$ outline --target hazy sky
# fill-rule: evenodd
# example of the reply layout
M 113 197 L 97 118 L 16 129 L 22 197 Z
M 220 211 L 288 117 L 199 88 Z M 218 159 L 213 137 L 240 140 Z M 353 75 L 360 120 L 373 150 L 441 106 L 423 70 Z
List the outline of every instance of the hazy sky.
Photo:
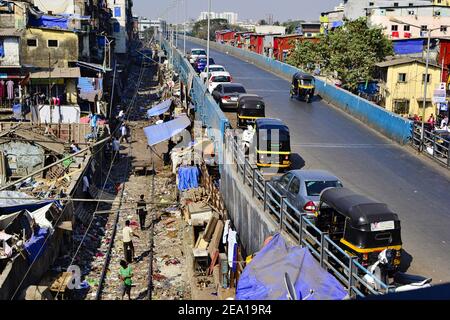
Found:
M 249 19 L 258 20 L 256 19 L 266 18 L 268 14 L 274 14 L 274 21 L 284 21 L 291 19 L 318 20 L 321 11 L 331 10 L 342 1 L 338 0 L 212 0 L 212 11 L 220 12 L 224 11 L 237 12 L 239 20 Z M 172 0 L 134 0 L 134 5 L 133 10 L 135 16 L 143 16 L 151 19 L 155 19 L 165 14 L 166 8 L 176 1 Z M 188 17 L 197 19 L 201 11 L 207 11 L 208 7 L 208 0 L 186 0 L 188 4 Z M 184 10 L 180 4 L 180 22 L 184 21 Z M 171 13 L 172 18 L 168 21 L 174 21 L 176 14 L 176 10 L 172 8 Z

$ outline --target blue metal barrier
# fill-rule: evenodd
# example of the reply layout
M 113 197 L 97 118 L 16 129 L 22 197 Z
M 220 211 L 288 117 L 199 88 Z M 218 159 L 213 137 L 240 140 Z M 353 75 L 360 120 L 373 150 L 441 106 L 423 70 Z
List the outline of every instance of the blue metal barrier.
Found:
M 337 107 L 352 115 L 363 122 L 392 139 L 402 144 L 406 144 L 412 139 L 413 133 L 413 122 L 403 118 L 371 102 L 333 85 L 327 83 L 320 79 L 316 79 L 317 93 L 323 98 L 330 102 Z M 295 67 L 250 51 L 245 50 L 228 45 L 212 42 L 210 47 L 219 51 L 224 52 L 237 57 L 243 60 L 247 60 L 264 69 L 275 73 L 287 79 L 291 79 L 292 75 L 301 70 Z M 189 37 L 190 41 L 206 46 L 206 41 Z
M 162 46 L 166 51 L 169 57 L 173 57 L 174 68 L 179 73 L 181 78 L 184 83 L 188 82 L 191 75 L 193 80 L 192 86 L 190 94 L 196 109 L 194 110 L 201 120 L 203 125 L 207 128 L 208 137 L 213 140 L 220 164 L 222 163 L 223 155 L 223 142 L 225 131 L 230 125 L 228 119 L 209 93 L 205 85 L 190 64 L 178 50 L 171 48 L 170 44 L 165 40 L 162 41 Z

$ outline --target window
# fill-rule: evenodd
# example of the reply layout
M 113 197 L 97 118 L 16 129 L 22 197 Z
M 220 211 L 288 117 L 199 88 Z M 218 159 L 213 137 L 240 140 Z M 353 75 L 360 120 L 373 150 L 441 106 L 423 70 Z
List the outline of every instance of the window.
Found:
M 428 30 L 428 26 L 426 25 L 421 25 L 421 30 L 422 32 L 426 32 Z
M 374 2 L 369 2 L 369 6 L 374 6 Z
M 27 39 L 27 46 L 32 47 L 37 47 L 37 39 Z
M 435 11 L 434 14 L 434 16 L 440 16 L 441 14 L 441 12 L 439 11 Z
M 398 7 L 399 5 L 399 3 L 398 2 L 394 2 L 394 7 Z
M 114 17 L 121 17 L 121 7 L 114 7 Z
M 58 40 L 48 40 L 48 47 L 58 47 Z
M 394 113 L 403 115 L 405 114 L 409 114 L 409 108 L 410 108 L 409 104 L 410 104 L 409 100 L 394 100 L 393 105 L 393 111 Z
M 430 83 L 431 81 L 431 74 L 428 74 L 427 77 L 427 83 Z M 426 82 L 425 81 L 425 74 L 422 74 L 422 83 Z
M 415 6 L 414 5 L 413 3 L 409 3 L 410 8 L 411 6 Z
M 300 180 L 298 178 L 294 177 L 289 187 L 289 192 L 292 194 L 297 195 L 299 193 L 300 189 Z
M 413 10 L 408 10 L 408 15 L 415 15 L 415 11 Z
M 398 25 L 392 25 L 391 27 L 391 31 L 398 31 Z
M 405 30 L 403 31 L 409 32 L 410 30 L 410 26 L 408 25 L 404 25 L 403 29 Z
M 447 26 L 441 26 L 440 29 L 441 32 L 447 32 Z
M 287 187 L 287 186 L 293 175 L 291 174 L 293 173 L 288 173 L 284 175 L 280 180 L 280 185 L 286 187 Z
M 398 76 L 398 82 L 399 82 L 403 83 L 406 82 L 406 73 L 399 73 Z
M 333 188 L 343 187 L 341 183 L 338 181 L 306 181 L 305 183 L 308 197 L 309 196 L 320 196 L 321 193 L 324 189 L 332 187 Z

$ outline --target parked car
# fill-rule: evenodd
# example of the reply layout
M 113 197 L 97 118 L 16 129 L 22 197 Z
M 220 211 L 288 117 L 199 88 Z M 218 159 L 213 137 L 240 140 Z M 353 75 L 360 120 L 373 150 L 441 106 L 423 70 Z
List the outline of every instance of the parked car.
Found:
M 221 83 L 216 87 L 212 93 L 214 100 L 219 104 L 220 108 L 237 108 L 238 100 L 240 94 L 245 94 L 246 91 L 243 85 L 238 83 Z
M 222 83 L 228 83 L 232 82 L 232 78 L 230 74 L 227 72 L 212 72 L 210 75 L 208 90 L 211 94 L 218 85 Z
M 226 70 L 223 66 L 214 64 L 210 64 L 209 69 L 209 73 L 216 72 L 226 72 Z M 206 80 L 208 76 L 208 70 L 206 66 L 205 69 L 200 73 L 200 77 L 203 82 L 206 82 Z
M 285 196 L 287 201 L 301 213 L 305 213 L 312 216 L 316 213 L 319 204 L 321 192 L 327 188 L 334 187 L 343 187 L 343 185 L 337 177 L 327 171 L 319 170 L 292 170 L 281 176 L 276 176 L 271 179 L 271 183 L 275 190 L 281 194 L 281 196 Z M 274 198 L 279 201 L 276 194 L 273 194 Z
M 194 69 L 197 73 L 201 73 L 205 68 L 207 65 L 207 57 L 201 56 L 197 58 L 193 65 Z M 213 58 L 209 58 L 209 63 L 210 65 L 215 64 L 214 60 Z
M 193 48 L 188 54 L 188 58 L 190 63 L 193 64 L 198 57 L 199 56 L 207 56 L 207 52 L 203 49 L 197 48 Z

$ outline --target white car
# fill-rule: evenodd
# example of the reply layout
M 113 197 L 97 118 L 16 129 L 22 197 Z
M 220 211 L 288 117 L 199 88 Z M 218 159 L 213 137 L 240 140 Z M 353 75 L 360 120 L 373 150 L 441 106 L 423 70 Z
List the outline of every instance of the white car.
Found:
M 209 71 L 210 73 L 217 72 L 226 72 L 226 70 L 223 66 L 219 65 L 210 65 L 209 67 L 210 71 Z M 209 68 L 205 67 L 204 71 L 200 73 L 200 77 L 202 81 L 202 82 L 206 82 L 206 81 L 208 74 L 208 69 Z
M 211 94 L 217 86 L 222 83 L 228 83 L 232 82 L 232 78 L 230 74 L 230 73 L 222 71 L 220 72 L 213 72 L 210 74 L 208 90 Z
M 199 56 L 207 56 L 207 54 L 206 50 L 199 48 L 192 48 L 189 55 L 189 61 L 192 65 L 194 63 Z

